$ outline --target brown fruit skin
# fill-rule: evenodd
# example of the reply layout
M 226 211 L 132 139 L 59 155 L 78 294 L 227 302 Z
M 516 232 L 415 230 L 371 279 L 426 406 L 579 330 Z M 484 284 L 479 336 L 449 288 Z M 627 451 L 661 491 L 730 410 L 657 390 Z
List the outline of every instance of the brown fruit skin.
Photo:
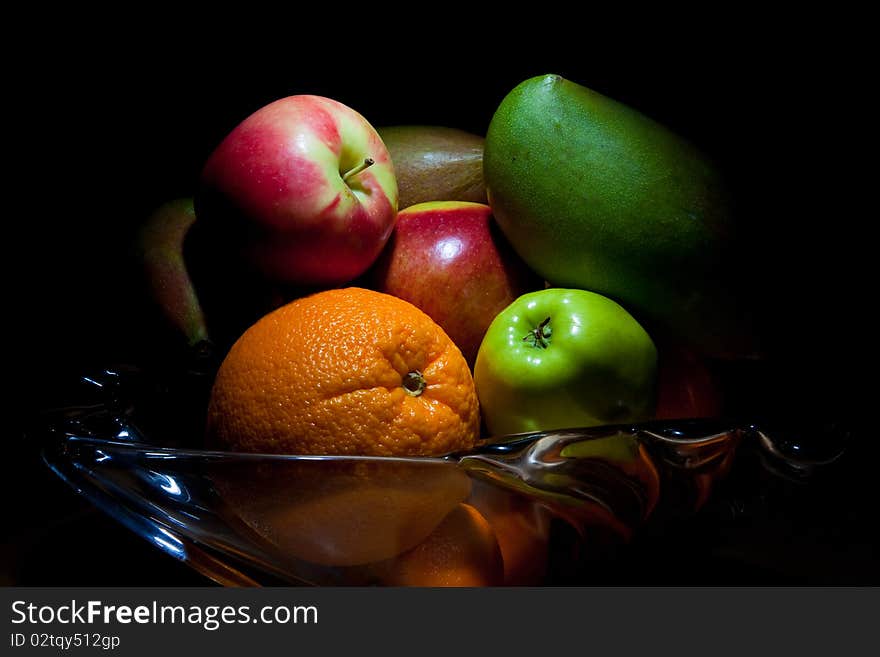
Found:
M 192 198 L 181 198 L 164 203 L 151 214 L 141 227 L 137 235 L 136 252 L 140 261 L 148 292 L 171 327 L 191 346 L 210 340 L 204 313 L 184 257 L 184 242 L 195 220 Z
M 483 151 L 483 137 L 450 127 L 405 125 L 376 128 L 390 154 L 397 179 L 399 195 L 398 209 L 401 210 L 418 203 L 432 201 L 468 201 L 484 204 L 488 202 L 482 173 Z

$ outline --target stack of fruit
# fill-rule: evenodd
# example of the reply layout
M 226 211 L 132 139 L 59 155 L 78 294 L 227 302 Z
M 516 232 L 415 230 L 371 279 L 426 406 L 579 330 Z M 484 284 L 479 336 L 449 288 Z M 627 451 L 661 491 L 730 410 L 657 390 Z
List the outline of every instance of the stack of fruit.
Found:
M 151 218 L 141 236 L 149 282 L 167 317 L 194 345 L 213 340 L 225 357 L 215 380 L 208 416 L 209 443 L 224 449 L 304 454 L 435 455 L 471 448 L 481 436 L 720 413 L 720 401 L 704 359 L 744 355 L 750 343 L 729 292 L 731 220 L 721 181 L 709 162 L 686 142 L 638 112 L 557 75 L 524 80 L 501 101 L 484 138 L 446 127 L 402 126 L 376 129 L 356 111 L 332 99 L 302 95 L 274 101 L 244 120 L 220 144 L 206 162 L 195 198 L 168 203 Z

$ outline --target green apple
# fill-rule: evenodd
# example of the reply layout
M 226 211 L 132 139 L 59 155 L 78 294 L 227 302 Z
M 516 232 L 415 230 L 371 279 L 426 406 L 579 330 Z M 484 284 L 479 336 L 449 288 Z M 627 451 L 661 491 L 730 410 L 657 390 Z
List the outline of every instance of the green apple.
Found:
M 474 376 L 482 413 L 488 430 L 494 436 L 523 432 L 571 428 L 640 421 L 650 419 L 654 411 L 657 368 L 657 351 L 651 337 L 625 309 L 613 300 L 586 290 L 549 288 L 521 296 L 499 314 L 490 325 L 477 355 Z

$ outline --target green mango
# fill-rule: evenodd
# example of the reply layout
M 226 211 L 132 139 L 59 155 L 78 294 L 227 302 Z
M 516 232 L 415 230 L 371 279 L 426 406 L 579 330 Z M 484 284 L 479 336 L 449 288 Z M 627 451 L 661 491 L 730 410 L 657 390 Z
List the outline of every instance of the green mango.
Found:
M 483 138 L 462 130 L 440 126 L 403 125 L 376 128 L 390 153 L 398 185 L 398 209 L 402 210 L 418 203 L 434 201 L 465 201 L 485 204 L 487 200 L 482 171 Z
M 723 181 L 711 162 L 685 140 L 639 112 L 558 75 L 545 75 L 523 81 L 504 98 L 489 124 L 484 149 L 484 175 L 490 204 L 497 222 L 519 255 L 553 286 L 586 289 L 615 299 L 649 327 L 687 342 L 708 355 L 720 357 L 755 356 L 754 332 L 736 291 L 734 223 Z

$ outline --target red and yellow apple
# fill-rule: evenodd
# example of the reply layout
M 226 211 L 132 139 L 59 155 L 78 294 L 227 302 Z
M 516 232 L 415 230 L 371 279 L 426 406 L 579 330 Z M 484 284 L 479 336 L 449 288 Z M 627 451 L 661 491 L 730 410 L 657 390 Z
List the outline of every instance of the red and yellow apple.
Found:
M 444 329 L 472 366 L 487 328 L 497 314 L 521 294 L 542 287 L 543 283 L 512 250 L 495 225 L 490 207 L 479 203 L 455 201 L 419 203 L 401 211 L 390 241 L 374 269 L 371 284 L 378 290 L 401 298 L 420 308 Z
M 287 285 L 316 286 L 342 284 L 363 274 L 379 255 L 393 229 L 397 212 L 397 185 L 390 156 L 378 133 L 360 113 L 333 99 L 311 95 L 295 95 L 272 102 L 245 119 L 214 150 L 203 169 L 196 204 L 198 221 L 216 229 L 244 255 L 245 260 L 269 280 Z

